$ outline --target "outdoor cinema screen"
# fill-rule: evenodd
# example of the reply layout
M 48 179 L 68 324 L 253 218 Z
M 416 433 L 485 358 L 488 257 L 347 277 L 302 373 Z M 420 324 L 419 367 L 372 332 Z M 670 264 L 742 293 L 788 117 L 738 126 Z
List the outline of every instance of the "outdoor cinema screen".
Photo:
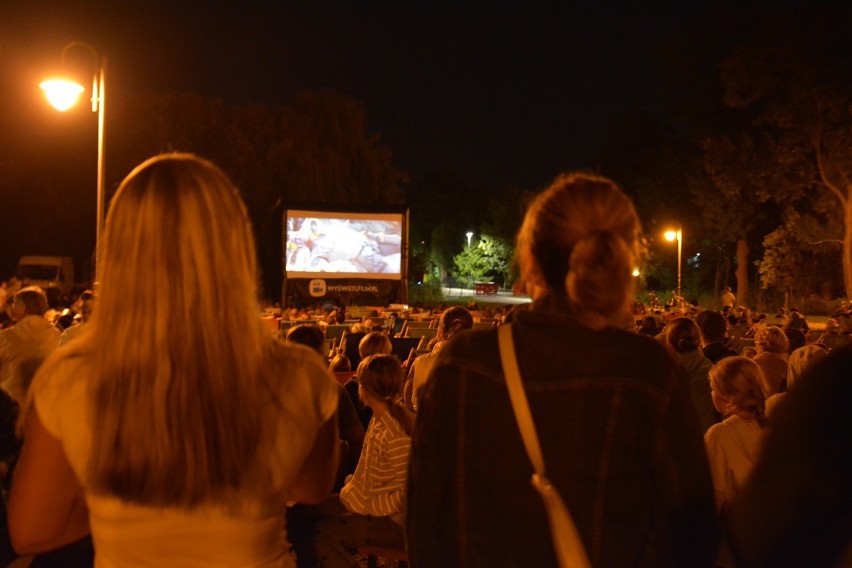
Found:
M 286 215 L 285 270 L 288 278 L 332 278 L 336 275 L 340 277 L 401 279 L 401 256 L 403 240 L 403 213 L 346 213 L 294 210 L 288 210 Z

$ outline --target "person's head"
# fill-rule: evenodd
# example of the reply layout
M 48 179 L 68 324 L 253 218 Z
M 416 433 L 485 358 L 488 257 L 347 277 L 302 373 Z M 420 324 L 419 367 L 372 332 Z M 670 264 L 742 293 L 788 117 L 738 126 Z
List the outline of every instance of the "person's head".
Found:
M 699 329 L 697 324 L 689 318 L 683 317 L 679 317 L 672 320 L 667 327 L 666 339 L 669 345 L 678 353 L 688 353 L 696 351 L 701 346 L 701 338 Z
M 659 323 L 656 317 L 652 316 L 647 316 L 642 319 L 640 326 L 638 330 L 641 333 L 646 335 L 655 336 L 660 332 L 660 328 Z
M 325 338 L 322 329 L 317 325 L 296 325 L 289 329 L 286 336 L 286 340 L 308 346 L 322 356 L 326 355 L 323 352 Z
M 718 343 L 723 341 L 727 332 L 728 324 L 724 316 L 719 312 L 712 310 L 704 310 L 697 315 L 695 320 L 700 330 L 702 339 L 704 344 Z
M 788 362 L 788 369 L 786 385 L 788 390 L 792 389 L 799 379 L 809 366 L 826 356 L 828 352 L 825 348 L 819 345 L 814 344 L 803 346 L 793 351 L 790 355 Z
M 218 166 L 190 154 L 166 154 L 152 158 L 134 169 L 122 182 L 109 207 L 97 270 L 97 307 L 91 315 L 89 335 L 69 344 L 55 360 L 81 355 L 90 359 L 93 405 L 100 410 L 93 415 L 93 436 L 89 472 L 93 489 L 133 503 L 189 507 L 212 500 L 222 502 L 264 466 L 257 456 L 262 439 L 258 406 L 268 395 L 268 383 L 274 370 L 271 337 L 258 316 L 256 255 L 250 221 L 237 189 Z
M 630 303 L 633 296 L 633 271 L 639 243 L 640 223 L 632 202 L 611 180 L 590 174 L 571 173 L 561 175 L 533 201 L 526 214 L 519 233 L 517 250 L 522 278 L 535 298 L 547 296 L 566 299 L 581 322 L 597 330 L 610 325 L 625 327 L 631 322 Z
M 468 310 L 459 306 L 449 308 L 443 312 L 440 318 L 437 333 L 440 338 L 445 340 L 450 338 L 457 332 L 465 329 L 469 329 L 473 327 L 473 318 Z
M 388 336 L 381 332 L 369 332 L 361 340 L 358 347 L 359 354 L 362 359 L 368 356 L 376 354 L 390 354 L 392 351 L 392 345 Z
M 788 347 L 786 352 L 790 353 L 799 348 L 804 346 L 807 342 L 806 335 L 799 329 L 787 328 L 783 330 L 788 340 Z
M 80 310 L 81 317 L 83 322 L 87 322 L 90 318 L 94 307 L 94 293 L 90 290 L 86 290 L 79 296 Z
M 409 436 L 413 424 L 410 415 L 402 405 L 401 400 L 404 381 L 404 375 L 401 364 L 397 358 L 389 354 L 374 354 L 363 358 L 358 366 L 357 373 L 357 380 L 359 384 L 359 396 L 364 404 L 371 407 L 375 411 L 377 403 L 387 406 L 387 410 L 400 424 Z
M 20 290 L 14 295 L 12 307 L 12 316 L 15 321 L 18 321 L 24 317 L 29 316 L 34 316 L 43 317 L 47 310 L 48 304 L 46 295 L 40 287 L 34 286 L 29 286 Z
M 765 424 L 765 399 L 762 386 L 765 382 L 762 371 L 754 361 L 746 357 L 736 356 L 722 359 L 711 368 L 709 376 L 712 392 L 713 403 L 719 413 L 726 417 L 736 414 Z
M 775 326 L 766 326 L 759 329 L 755 335 L 755 346 L 758 353 L 764 352 L 777 353 L 787 353 L 789 342 L 782 328 Z
M 343 353 L 339 353 L 332 358 L 329 364 L 329 371 L 335 373 L 342 373 L 351 372 L 352 368 L 351 366 L 351 362 L 347 356 Z

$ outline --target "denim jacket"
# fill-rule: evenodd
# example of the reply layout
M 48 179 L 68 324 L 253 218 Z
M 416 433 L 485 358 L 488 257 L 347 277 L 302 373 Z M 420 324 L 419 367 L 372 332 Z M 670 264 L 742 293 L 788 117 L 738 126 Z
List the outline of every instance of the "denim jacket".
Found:
M 612 328 L 596 332 L 582 326 L 568 313 L 544 312 L 535 308 L 514 318 L 513 333 L 520 369 L 541 444 L 548 474 L 575 520 L 593 566 L 713 566 L 718 532 L 708 463 L 686 378 L 666 349 L 650 338 Z M 406 532 L 411 565 L 426 567 L 479 566 L 522 566 L 527 568 L 557 565 L 543 503 L 529 482 L 533 470 L 523 446 L 504 382 L 495 329 L 458 333 L 444 349 L 425 387 L 414 431 L 409 476 Z

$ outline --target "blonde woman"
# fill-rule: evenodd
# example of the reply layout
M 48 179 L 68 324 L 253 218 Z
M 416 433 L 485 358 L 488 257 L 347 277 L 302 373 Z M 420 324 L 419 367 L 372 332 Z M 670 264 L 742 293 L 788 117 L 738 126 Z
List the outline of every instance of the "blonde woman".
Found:
M 306 348 L 274 342 L 257 317 L 255 249 L 248 217 L 235 187 L 215 165 L 191 155 L 174 154 L 155 157 L 136 168 L 122 183 L 110 207 L 98 269 L 98 303 L 84 334 L 47 360 L 32 386 L 33 406 L 9 504 L 9 524 L 13 544 L 19 553 L 39 553 L 75 540 L 92 530 L 97 566 L 292 566 L 283 521 L 287 501 L 320 502 L 328 495 L 337 467 L 336 388 L 320 359 Z
M 711 481 L 700 430 L 686 379 L 665 347 L 655 340 L 632 332 L 632 281 L 641 228 L 633 204 L 612 181 L 598 176 L 576 173 L 560 176 L 530 205 L 517 239 L 521 276 L 534 300 L 530 308 L 512 312 L 511 328 L 521 376 L 540 441 L 549 478 L 571 512 L 592 566 L 712 566 L 715 556 L 715 516 Z M 408 557 L 419 566 L 556 566 L 546 511 L 530 482 L 533 469 L 524 449 L 509 399 L 498 348 L 496 330 L 473 330 L 458 334 L 442 349 L 421 394 L 412 442 L 406 521 Z

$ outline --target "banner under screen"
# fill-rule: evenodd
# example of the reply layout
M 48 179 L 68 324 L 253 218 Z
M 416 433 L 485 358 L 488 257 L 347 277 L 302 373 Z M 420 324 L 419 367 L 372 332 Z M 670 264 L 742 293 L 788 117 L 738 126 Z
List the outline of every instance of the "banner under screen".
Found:
M 403 213 L 341 213 L 299 210 L 288 210 L 286 218 L 286 231 L 284 247 L 285 273 L 288 279 L 317 278 L 360 278 L 401 280 L 402 273 Z

